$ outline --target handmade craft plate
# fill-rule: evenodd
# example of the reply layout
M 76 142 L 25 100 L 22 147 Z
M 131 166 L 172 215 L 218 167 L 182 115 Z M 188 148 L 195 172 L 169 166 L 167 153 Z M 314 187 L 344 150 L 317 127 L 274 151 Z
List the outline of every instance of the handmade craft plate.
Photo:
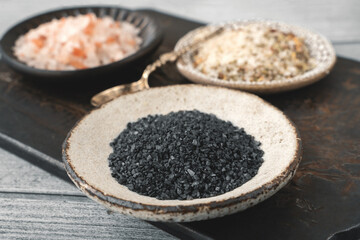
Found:
M 122 70 L 139 61 L 156 50 L 162 39 L 162 29 L 157 25 L 153 19 L 139 12 L 113 6 L 89 6 L 87 7 L 78 7 L 66 8 L 43 13 L 25 20 L 11 27 L 2 37 L 0 41 L 0 52 L 5 62 L 16 71 L 24 75 L 32 77 L 37 80 L 43 80 L 48 82 L 72 80 L 79 81 L 83 80 L 88 83 L 90 77 L 101 76 Z M 74 16 L 88 13 L 94 13 L 97 17 L 109 16 L 118 21 L 125 21 L 133 24 L 140 30 L 139 35 L 143 41 L 138 51 L 131 55 L 119 61 L 109 64 L 97 67 L 82 70 L 64 71 L 54 71 L 39 69 L 31 67 L 20 61 L 13 55 L 13 46 L 18 37 L 26 33 L 31 29 L 35 28 L 41 24 L 49 21 L 55 18 L 60 19 L 61 17 Z
M 286 184 L 294 175 L 301 159 L 301 141 L 295 126 L 281 111 L 253 94 L 222 88 L 197 85 L 175 85 L 165 87 L 153 88 L 132 94 L 120 97 L 91 112 L 80 121 L 76 125 L 70 132 L 63 145 L 63 160 L 68 174 L 77 187 L 81 189 L 87 196 L 113 210 L 122 213 L 153 221 L 191 221 L 215 218 L 243 210 L 258 203 L 271 196 Z M 208 113 L 212 113 L 221 119 L 228 120 L 239 127 L 243 127 L 247 133 L 253 135 L 257 141 L 261 142 L 261 147 L 264 152 L 264 161 L 257 175 L 243 185 L 227 193 L 213 197 L 190 200 L 160 200 L 150 197 L 140 195 L 119 184 L 112 176 L 108 164 L 108 157 L 112 150 L 109 144 L 125 128 L 127 123 L 150 114 L 166 114 L 172 111 L 189 110 L 194 109 Z
M 277 22 L 254 20 L 249 20 L 247 21 L 240 21 L 211 25 L 198 28 L 188 33 L 179 40 L 175 46 L 175 50 L 178 50 L 184 46 L 192 43 L 197 38 L 215 30 L 220 27 L 224 27 L 226 29 L 235 29 L 253 23 L 259 23 L 284 32 L 290 32 L 299 37 L 303 38 L 310 51 L 310 55 L 316 60 L 316 67 L 309 71 L 301 75 L 296 76 L 292 78 L 272 81 L 255 82 L 237 81 L 227 81 L 216 78 L 210 77 L 194 68 L 192 60 L 193 50 L 183 55 L 181 59 L 177 63 L 177 68 L 183 75 L 193 82 L 198 83 L 216 85 L 231 88 L 240 89 L 255 93 L 273 93 L 282 92 L 299 88 L 312 84 L 326 76 L 333 67 L 336 61 L 336 57 L 334 49 L 331 43 L 323 36 L 300 27 Z

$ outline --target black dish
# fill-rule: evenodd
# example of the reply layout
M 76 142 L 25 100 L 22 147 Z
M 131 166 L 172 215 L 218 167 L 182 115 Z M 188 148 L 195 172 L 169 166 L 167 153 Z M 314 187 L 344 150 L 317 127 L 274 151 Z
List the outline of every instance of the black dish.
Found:
M 3 36 L 0 41 L 0 50 L 3 60 L 13 69 L 23 75 L 38 80 L 44 80 L 53 82 L 61 80 L 62 81 L 77 79 L 87 79 L 121 72 L 139 62 L 145 57 L 154 52 L 161 42 L 162 38 L 162 31 L 153 19 L 139 12 L 112 6 L 89 6 L 87 7 L 77 7 L 65 8 L 44 13 L 27 19 L 11 27 Z M 140 29 L 139 35 L 143 41 L 138 51 L 131 55 L 119 61 L 109 64 L 97 67 L 82 70 L 64 71 L 56 71 L 39 69 L 31 67 L 20 61 L 14 55 L 12 49 L 16 40 L 22 35 L 41 24 L 56 18 L 85 14 L 90 12 L 94 13 L 97 17 L 109 16 L 118 21 L 125 21 L 133 24 Z

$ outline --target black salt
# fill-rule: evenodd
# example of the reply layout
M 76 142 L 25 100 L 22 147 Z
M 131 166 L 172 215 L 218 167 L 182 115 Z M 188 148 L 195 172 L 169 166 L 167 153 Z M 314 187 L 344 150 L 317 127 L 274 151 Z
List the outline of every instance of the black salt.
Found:
M 224 121 L 211 114 L 195 111 L 186 111 L 172 112 L 166 115 L 150 115 L 135 122 L 128 123 L 126 129 L 110 144 L 114 150 L 109 157 L 109 165 L 113 176 L 119 183 L 140 194 L 164 200 L 177 199 L 181 200 L 211 197 L 230 191 L 240 186 L 255 176 L 263 161 L 263 151 L 259 148 L 260 143 L 242 129 L 235 126 L 230 122 Z

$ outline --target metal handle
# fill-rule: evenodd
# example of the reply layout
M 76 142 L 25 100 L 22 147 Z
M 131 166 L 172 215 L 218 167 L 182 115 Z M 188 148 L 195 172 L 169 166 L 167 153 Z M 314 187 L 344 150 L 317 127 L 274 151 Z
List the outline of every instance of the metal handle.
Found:
M 146 67 L 143 73 L 141 78 L 137 81 L 133 83 L 129 84 L 120 85 L 110 88 L 99 93 L 92 97 L 91 103 L 94 107 L 98 107 L 122 95 L 128 94 L 144 90 L 149 88 L 148 81 L 150 74 L 158 68 L 170 62 L 174 62 L 181 56 L 185 53 L 193 49 L 198 46 L 198 44 L 218 34 L 223 31 L 222 26 L 206 36 L 195 41 L 191 44 L 185 46 L 177 51 L 168 52 L 163 54 L 154 62 Z
M 148 81 L 150 74 L 158 68 L 164 65 L 169 62 L 174 61 L 178 58 L 179 54 L 176 52 L 169 52 L 161 55 L 158 60 L 147 66 L 144 71 L 141 78 L 137 81 L 130 84 L 119 85 L 108 89 L 101 92 L 92 97 L 91 103 L 94 107 L 98 107 L 122 95 L 128 94 L 144 90 L 149 88 Z
M 129 84 L 119 85 L 105 90 L 97 94 L 91 98 L 91 104 L 95 107 L 99 107 L 105 103 L 106 103 L 122 95 L 123 95 L 143 90 L 149 88 L 147 78 L 141 78 L 141 79 L 133 83 Z

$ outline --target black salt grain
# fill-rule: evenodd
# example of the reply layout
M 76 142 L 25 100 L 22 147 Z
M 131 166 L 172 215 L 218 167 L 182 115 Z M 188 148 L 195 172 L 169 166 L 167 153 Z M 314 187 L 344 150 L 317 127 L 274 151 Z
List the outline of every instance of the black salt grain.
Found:
M 114 151 L 109 157 L 109 165 L 113 177 L 121 184 L 125 185 L 131 190 L 140 194 L 164 200 L 176 199 L 183 200 L 216 196 L 232 190 L 240 186 L 255 176 L 263 161 L 263 151 L 259 148 L 260 144 L 253 137 L 231 123 L 219 119 L 214 115 L 195 111 L 186 111 L 172 112 L 166 115 L 150 115 L 135 122 L 128 123 L 126 129 L 110 144 Z

